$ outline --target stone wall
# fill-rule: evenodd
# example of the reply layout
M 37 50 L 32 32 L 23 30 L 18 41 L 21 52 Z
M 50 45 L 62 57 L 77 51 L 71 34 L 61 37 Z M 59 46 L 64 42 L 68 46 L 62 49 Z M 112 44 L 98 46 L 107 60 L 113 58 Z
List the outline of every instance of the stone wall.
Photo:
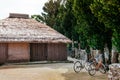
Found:
M 109 65 L 108 78 L 108 80 L 120 80 L 120 63 L 116 63 Z

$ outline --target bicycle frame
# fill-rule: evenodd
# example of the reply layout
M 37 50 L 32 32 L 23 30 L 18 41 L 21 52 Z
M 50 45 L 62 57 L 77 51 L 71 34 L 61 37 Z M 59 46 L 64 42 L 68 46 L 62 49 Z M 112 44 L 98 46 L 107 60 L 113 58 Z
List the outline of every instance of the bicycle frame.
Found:
M 104 64 L 102 63 L 100 67 L 99 66 L 98 70 L 96 68 L 96 67 L 98 64 L 94 59 L 93 61 L 90 65 L 88 72 L 91 76 L 95 75 L 96 71 L 97 71 L 99 71 L 104 74 L 106 73 L 106 69 Z

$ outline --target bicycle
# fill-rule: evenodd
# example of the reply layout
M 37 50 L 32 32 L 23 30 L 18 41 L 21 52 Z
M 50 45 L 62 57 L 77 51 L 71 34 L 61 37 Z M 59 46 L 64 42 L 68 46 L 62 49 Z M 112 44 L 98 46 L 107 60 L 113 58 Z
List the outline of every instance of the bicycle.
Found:
M 81 61 L 83 60 L 79 61 L 81 60 L 77 61 L 74 63 L 74 64 L 73 68 L 76 73 L 78 73 L 83 69 L 85 68 L 86 71 L 88 71 L 88 68 L 90 63 L 89 62 Z
M 94 59 L 92 63 L 91 61 L 91 65 L 90 63 L 88 71 L 89 75 L 94 76 L 96 73 L 96 71 L 99 71 L 103 74 L 107 73 L 106 72 L 106 68 L 104 64 L 102 63 L 98 70 L 96 70 L 96 67 L 98 64 Z

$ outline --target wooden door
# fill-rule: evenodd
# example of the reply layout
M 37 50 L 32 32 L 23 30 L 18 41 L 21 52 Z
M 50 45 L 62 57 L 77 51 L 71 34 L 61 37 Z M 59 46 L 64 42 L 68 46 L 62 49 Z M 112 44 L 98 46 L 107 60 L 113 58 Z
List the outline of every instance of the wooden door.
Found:
M 67 51 L 66 44 L 62 43 L 49 43 L 48 46 L 48 55 L 47 59 L 51 61 L 62 61 L 67 60 Z
M 30 60 L 33 61 L 42 61 L 47 60 L 47 44 L 43 43 L 31 43 L 30 46 Z
M 8 54 L 8 44 L 6 43 L 0 43 L 0 64 L 2 64 L 6 62 Z

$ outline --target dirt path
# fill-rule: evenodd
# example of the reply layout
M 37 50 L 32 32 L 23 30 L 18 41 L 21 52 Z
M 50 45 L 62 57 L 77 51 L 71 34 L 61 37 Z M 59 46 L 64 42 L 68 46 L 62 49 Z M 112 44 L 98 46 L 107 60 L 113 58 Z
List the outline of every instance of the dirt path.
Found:
M 89 76 L 85 71 L 84 73 L 84 71 L 78 74 L 77 74 L 74 72 L 72 66 L 73 68 L 73 64 L 71 63 L 58 63 L 54 64 L 45 64 L 29 65 L 8 65 L 0 67 L 0 80 L 106 80 L 106 79 L 105 75 L 99 75 L 99 76 L 97 75 L 94 77 Z
M 91 76 L 87 74 L 89 73 L 83 72 L 77 74 L 73 72 L 71 73 L 66 73 L 62 75 L 65 76 L 65 80 L 107 80 L 107 77 L 106 76 L 101 74 L 102 75 L 99 75 Z
M 17 68 L 15 69 L 10 69 L 0 70 L 0 80 L 65 80 L 63 76 L 60 74 L 67 72 L 67 70 L 65 69 L 58 69 L 44 68 L 24 68 L 26 69 L 22 68 Z

